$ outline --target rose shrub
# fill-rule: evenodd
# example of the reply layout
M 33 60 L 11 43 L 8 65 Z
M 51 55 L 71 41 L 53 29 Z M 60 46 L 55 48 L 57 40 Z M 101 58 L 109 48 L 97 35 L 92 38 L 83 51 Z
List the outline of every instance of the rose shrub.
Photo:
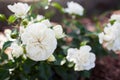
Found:
M 107 54 L 107 52 L 100 44 L 106 45 L 105 48 L 109 49 L 107 50 L 119 51 L 120 47 L 119 40 L 120 42 L 119 35 L 119 21 L 118 17 L 114 16 L 111 17 L 110 22 L 112 23 L 108 23 L 107 27 L 105 27 L 103 32 L 99 34 L 99 30 L 94 32 L 89 31 L 79 22 L 79 18 L 83 15 L 84 11 L 84 9 L 81 5 L 77 3 L 72 1 L 67 3 L 68 8 L 64 8 L 59 4 L 50 0 L 46 3 L 48 4 L 43 7 L 47 6 L 48 10 L 50 6 L 59 10 L 63 16 L 63 17 L 60 24 L 51 22 L 48 18 L 52 17 L 51 10 L 50 13 L 46 12 L 44 16 L 43 15 L 35 14 L 32 6 L 28 5 L 27 3 L 23 3 L 19 2 L 12 5 L 8 5 L 8 9 L 13 12 L 13 14 L 7 18 L 4 14 L 0 14 L 0 20 L 6 22 L 10 25 L 12 25 L 13 29 L 4 31 L 5 37 L 6 37 L 5 41 L 0 42 L 3 44 L 0 50 L 0 80 L 77 80 L 81 78 L 83 79 L 83 78 L 87 79 L 90 77 L 91 69 L 95 68 L 95 63 L 96 57 L 100 57 L 102 55 Z M 71 17 L 66 17 L 66 15 Z

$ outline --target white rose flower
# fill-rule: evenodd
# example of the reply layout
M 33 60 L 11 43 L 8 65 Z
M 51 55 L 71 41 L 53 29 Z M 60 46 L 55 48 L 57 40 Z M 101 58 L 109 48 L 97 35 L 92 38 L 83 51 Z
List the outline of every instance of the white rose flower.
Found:
M 29 10 L 30 10 L 30 6 L 28 4 L 19 2 L 17 3 L 12 4 L 14 5 L 9 5 L 7 6 L 9 10 L 11 10 L 17 17 L 21 17 L 21 18 L 25 17 Z
M 76 14 L 80 16 L 82 16 L 84 12 L 84 8 L 79 4 L 75 2 L 72 1 L 67 3 L 68 8 L 66 8 L 63 10 L 67 13 L 72 14 Z
M 53 29 L 55 33 L 55 35 L 57 39 L 62 38 L 66 35 L 63 33 L 62 25 L 61 27 L 61 25 L 57 25 L 53 27 Z
M 19 58 L 17 57 L 20 57 L 22 54 L 23 56 L 23 48 L 15 42 L 13 42 L 10 47 L 12 49 L 12 53 L 13 57 Z
M 48 59 L 53 53 L 56 48 L 57 44 L 57 41 L 55 37 L 54 31 L 46 26 L 45 24 L 39 23 L 35 23 L 31 25 L 26 28 L 24 32 L 21 36 L 21 39 L 24 45 L 25 43 L 26 47 L 26 56 L 35 61 L 40 61 Z
M 109 41 L 113 41 L 115 37 L 114 36 L 114 31 L 113 27 L 110 27 L 113 25 L 108 24 L 107 27 L 104 28 L 104 32 L 103 32 L 98 35 L 99 39 L 99 42 L 102 43 L 105 41 L 108 42 Z
M 119 34 L 120 28 L 120 24 L 117 20 L 113 25 L 108 24 L 104 29 L 104 32 L 103 32 L 98 35 L 99 39 L 99 42 L 105 46 L 108 50 L 112 50 L 115 51 L 120 50 L 120 42 L 119 44 L 120 38 L 120 32 Z
M 75 71 L 89 70 L 90 70 L 90 69 L 95 67 L 95 62 L 96 58 L 94 54 L 95 53 L 90 52 L 91 48 L 90 46 L 86 45 L 85 46 L 81 46 L 80 49 L 72 48 L 68 49 L 68 53 L 66 58 L 67 58 L 68 61 L 75 63 L 75 68 L 74 66 Z

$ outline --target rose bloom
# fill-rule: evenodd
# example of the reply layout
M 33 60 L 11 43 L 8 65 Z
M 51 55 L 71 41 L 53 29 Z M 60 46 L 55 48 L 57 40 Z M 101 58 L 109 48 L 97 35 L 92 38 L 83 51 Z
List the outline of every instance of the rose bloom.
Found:
M 90 52 L 91 48 L 90 46 L 86 45 L 85 46 L 81 46 L 80 49 L 73 48 L 69 48 L 68 51 L 67 57 L 66 57 L 68 61 L 73 62 L 75 65 L 74 70 L 75 68 L 75 71 L 89 70 L 90 70 L 90 69 L 95 67 L 95 62 L 96 58 L 94 54 L 95 53 Z
M 35 23 L 30 25 L 23 31 L 25 32 L 21 35 L 21 39 L 24 45 L 26 45 L 26 56 L 35 61 L 39 61 L 46 60 L 51 56 L 56 48 L 57 44 L 57 40 L 56 40 L 54 31 L 46 26 L 45 24 L 41 23 Z
M 21 18 L 25 17 L 29 10 L 30 10 L 30 6 L 28 4 L 19 2 L 17 3 L 12 4 L 14 5 L 9 5 L 7 6 L 9 10 L 13 12 L 17 17 L 21 17 Z
M 10 47 L 12 50 L 12 56 L 17 58 L 21 56 L 22 54 L 23 56 L 23 48 L 15 42 L 13 42 Z
M 65 12 L 71 14 L 76 14 L 80 16 L 82 16 L 84 11 L 84 8 L 79 4 L 75 2 L 71 1 L 72 2 L 68 2 L 67 5 L 68 7 L 64 9 Z
M 115 21 L 113 25 L 108 24 L 106 27 L 105 27 L 103 32 L 102 32 L 98 35 L 99 39 L 99 42 L 104 45 L 104 47 L 108 49 L 108 50 L 112 50 L 115 51 L 115 52 L 120 50 L 120 42 L 119 44 L 120 40 L 120 32 L 119 34 L 120 28 L 120 24 L 117 20 L 116 23 Z
M 63 33 L 63 29 L 61 25 L 57 25 L 53 27 L 53 29 L 55 33 L 56 38 L 59 39 L 64 37 L 66 35 Z

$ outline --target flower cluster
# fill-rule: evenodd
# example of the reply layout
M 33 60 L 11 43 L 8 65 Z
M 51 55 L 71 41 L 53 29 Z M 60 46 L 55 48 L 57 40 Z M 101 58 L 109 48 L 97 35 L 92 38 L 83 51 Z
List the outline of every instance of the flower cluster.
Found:
M 120 40 L 120 35 L 119 30 L 120 32 L 120 24 L 119 19 L 120 15 L 113 14 L 110 19 L 110 24 L 109 22 L 105 28 L 104 27 L 104 32 L 101 32 L 99 35 L 99 42 L 105 46 L 108 50 L 112 50 L 115 51 L 115 52 L 120 50 L 120 42 L 119 44 Z M 114 23 L 111 23 L 112 22 Z
M 34 19 L 33 20 L 31 16 L 31 21 L 28 21 L 27 25 L 21 25 L 19 28 L 20 33 L 19 38 L 20 36 L 21 43 L 17 40 L 12 43 L 10 47 L 12 49 L 12 53 L 13 57 L 14 57 L 18 58 L 19 56 L 24 55 L 35 61 L 40 61 L 49 59 L 47 60 L 52 61 L 53 57 L 54 59 L 53 54 L 57 46 L 57 39 L 64 37 L 64 35 L 63 30 L 61 25 L 59 25 L 53 26 L 49 20 L 47 19 L 42 20 L 44 17 L 40 15 L 39 15 Z M 28 12 L 30 8 L 31 7 L 24 3 L 16 3 L 13 5 L 8 5 L 8 7 L 16 16 L 21 18 L 21 17 L 25 20 L 23 17 L 23 16 L 27 16 L 27 12 Z M 21 12 L 21 10 L 23 7 L 24 9 Z

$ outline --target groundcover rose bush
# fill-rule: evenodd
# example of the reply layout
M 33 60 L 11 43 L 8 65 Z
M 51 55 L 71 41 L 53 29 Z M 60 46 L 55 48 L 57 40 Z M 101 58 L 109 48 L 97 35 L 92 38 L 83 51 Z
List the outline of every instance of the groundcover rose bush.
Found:
M 49 11 L 44 14 L 46 15 L 41 15 L 34 13 L 34 8 L 26 3 L 20 3 L 22 2 L 15 3 L 12 5 L 8 5 L 8 9 L 14 13 L 7 18 L 4 14 L 0 14 L 0 20 L 3 21 L 7 22 L 8 24 L 12 26 L 12 30 L 9 29 L 4 31 L 5 37 L 5 41 L 2 41 L 2 46 L 0 50 L 0 80 L 77 80 L 82 78 L 87 79 L 90 77 L 91 70 L 95 67 L 96 54 L 98 57 L 105 54 L 100 53 L 104 53 L 107 54 L 106 49 L 115 51 L 119 51 L 120 47 L 119 40 L 120 42 L 119 35 L 119 19 L 116 17 L 117 15 L 112 16 L 110 20 L 110 24 L 109 22 L 104 29 L 104 31 L 99 34 L 98 35 L 98 31 L 94 32 L 89 31 L 80 23 L 78 19 L 74 18 L 79 18 L 83 15 L 84 9 L 81 5 L 77 3 L 72 1 L 67 3 L 68 7 L 69 8 L 64 8 L 59 4 L 50 0 L 45 6 L 49 7 L 50 6 L 59 10 L 63 16 L 62 20 L 60 24 L 52 22 L 49 20 L 54 12 Z M 65 13 L 68 13 L 70 17 L 74 15 L 76 17 L 69 19 L 64 15 L 68 15 Z M 102 48 L 101 44 L 105 45 L 105 48 Z

